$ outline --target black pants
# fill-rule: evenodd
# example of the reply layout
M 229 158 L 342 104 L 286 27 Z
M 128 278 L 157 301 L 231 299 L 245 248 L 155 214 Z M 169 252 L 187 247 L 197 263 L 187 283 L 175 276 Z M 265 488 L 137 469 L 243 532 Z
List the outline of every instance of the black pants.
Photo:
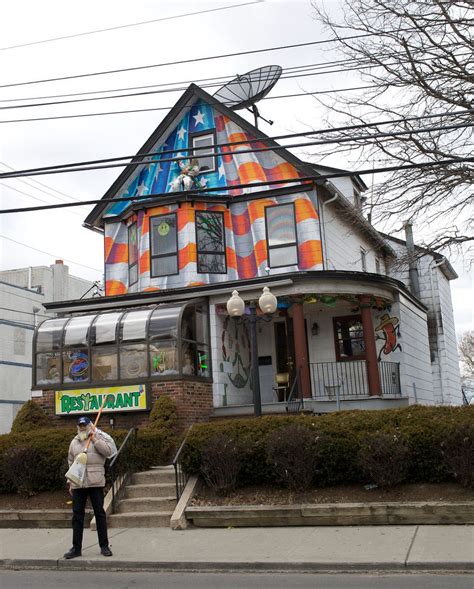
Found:
M 102 549 L 108 546 L 108 541 L 106 515 L 103 506 L 104 500 L 103 491 L 103 487 L 91 487 L 89 488 L 73 489 L 73 515 L 72 519 L 73 537 L 73 548 L 79 551 L 82 549 L 82 544 L 84 524 L 85 508 L 88 496 L 90 499 L 96 520 L 96 523 L 99 545 Z

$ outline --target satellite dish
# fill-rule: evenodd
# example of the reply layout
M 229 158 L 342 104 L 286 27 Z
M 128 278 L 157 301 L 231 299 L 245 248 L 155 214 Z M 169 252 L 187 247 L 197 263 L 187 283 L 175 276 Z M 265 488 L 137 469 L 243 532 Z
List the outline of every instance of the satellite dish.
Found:
M 253 112 L 255 119 L 255 124 L 257 127 L 258 117 L 262 118 L 254 104 L 266 96 L 274 86 L 282 74 L 282 68 L 277 65 L 270 65 L 253 70 L 235 78 L 220 88 L 213 96 L 221 102 L 225 103 L 231 110 L 237 110 L 245 108 Z M 272 125 L 272 120 L 267 122 Z

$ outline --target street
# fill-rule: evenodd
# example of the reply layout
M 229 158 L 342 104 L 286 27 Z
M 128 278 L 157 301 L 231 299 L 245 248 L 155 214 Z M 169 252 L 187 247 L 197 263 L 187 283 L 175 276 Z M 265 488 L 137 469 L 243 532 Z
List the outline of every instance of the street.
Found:
M 119 589 L 180 589 L 184 588 L 203 589 L 234 589 L 267 588 L 277 589 L 281 588 L 356 589 L 398 589 L 402 587 L 406 589 L 470 589 L 474 583 L 474 576 L 469 574 L 389 574 L 284 574 L 215 573 L 147 572 L 123 572 L 45 571 L 39 570 L 17 571 L 3 570 L 1 574 L 1 589 L 51 589 L 49 587 L 73 589 L 83 589 L 83 586 Z

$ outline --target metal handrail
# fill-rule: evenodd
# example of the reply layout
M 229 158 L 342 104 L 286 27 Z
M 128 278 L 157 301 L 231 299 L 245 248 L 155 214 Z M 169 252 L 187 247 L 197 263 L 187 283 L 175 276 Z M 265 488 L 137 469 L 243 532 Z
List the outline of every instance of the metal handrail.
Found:
M 125 451 L 129 449 L 136 440 L 138 428 L 130 428 L 117 453 L 110 462 L 108 467 L 111 473 L 112 506 L 112 513 L 115 513 L 116 501 L 117 499 L 115 491 L 115 483 L 119 475 L 116 465 L 119 456 L 125 456 Z M 124 475 L 124 482 L 127 479 L 131 471 L 131 465 L 127 462 L 127 463 Z
M 193 426 L 192 424 L 188 429 L 181 444 L 180 445 L 172 462 L 174 468 L 175 474 L 176 498 L 178 502 L 180 498 L 189 479 L 189 474 L 185 473 L 182 468 L 180 461 L 180 456 L 183 449 L 187 440 L 189 434 Z
M 295 389 L 300 382 L 301 365 L 298 370 L 290 390 L 287 400 L 286 406 L 286 410 L 288 413 L 293 412 L 297 412 L 303 408 L 303 401 L 302 394 L 297 400 L 293 400 L 294 393 Z M 298 393 L 300 388 L 298 385 Z

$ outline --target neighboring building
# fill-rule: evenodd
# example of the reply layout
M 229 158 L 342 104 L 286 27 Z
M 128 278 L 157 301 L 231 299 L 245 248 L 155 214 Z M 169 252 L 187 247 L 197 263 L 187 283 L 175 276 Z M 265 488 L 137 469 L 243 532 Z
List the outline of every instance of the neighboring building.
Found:
M 35 327 L 49 316 L 54 317 L 54 313 L 44 310 L 43 303 L 92 296 L 95 290 L 94 283 L 69 275 L 69 268 L 58 259 L 51 267 L 40 266 L 0 271 L 0 428 L 0 434 L 9 432 L 14 418 L 21 405 L 31 397 L 32 341 Z
M 87 218 L 85 225 L 104 234 L 106 298 L 90 300 L 74 300 L 46 305 L 62 317 L 39 326 L 36 336 L 34 366 L 38 401 L 59 424 L 69 422 L 63 416 L 96 411 L 103 400 L 119 427 L 145 423 L 153 400 L 163 393 L 175 397 L 182 425 L 217 415 L 253 413 L 248 322 L 236 321 L 227 314 L 226 302 L 236 288 L 247 304 L 258 299 L 266 285 L 278 298 L 278 308 L 271 321 L 258 323 L 258 371 L 264 412 L 286 412 L 289 396 L 301 397 L 305 410 L 319 412 L 345 408 L 385 408 L 417 403 L 460 403 L 461 394 L 455 362 L 454 326 L 448 281 L 456 276 L 448 262 L 429 252 L 410 265 L 410 278 L 397 270 L 401 258 L 413 247 L 376 231 L 361 214 L 362 193 L 366 186 L 356 174 L 303 162 L 197 86 L 191 85 L 138 153 L 154 153 L 153 161 L 136 158 L 121 174 Z M 186 164 L 169 161 L 177 151 L 202 149 Z M 111 198 L 139 196 L 137 200 L 110 202 Z M 420 292 L 412 285 L 419 266 Z M 223 146 L 217 155 L 211 150 L 214 144 Z M 194 192 L 188 188 L 207 188 L 206 192 Z

